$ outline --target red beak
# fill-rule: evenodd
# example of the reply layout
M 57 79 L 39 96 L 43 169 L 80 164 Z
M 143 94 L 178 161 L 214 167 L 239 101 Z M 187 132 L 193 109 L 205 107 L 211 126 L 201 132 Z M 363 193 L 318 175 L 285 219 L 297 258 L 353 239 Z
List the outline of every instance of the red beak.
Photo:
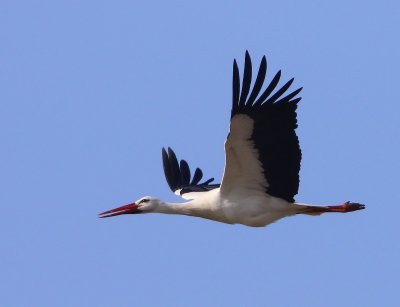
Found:
M 115 216 L 125 214 L 135 214 L 140 213 L 142 212 L 138 209 L 138 205 L 134 204 L 136 203 L 132 203 L 127 205 L 126 205 L 110 210 L 98 214 L 99 218 L 103 218 Z

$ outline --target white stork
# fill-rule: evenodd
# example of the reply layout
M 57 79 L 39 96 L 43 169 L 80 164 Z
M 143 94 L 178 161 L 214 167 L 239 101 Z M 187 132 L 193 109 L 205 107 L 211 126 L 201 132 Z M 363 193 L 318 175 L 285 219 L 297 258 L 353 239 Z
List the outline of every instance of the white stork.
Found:
M 319 206 L 294 202 L 294 196 L 298 193 L 301 152 L 298 139 L 295 131 L 297 127 L 296 110 L 300 97 L 296 98 L 302 87 L 284 96 L 294 79 L 277 88 L 281 75 L 281 71 L 277 72 L 270 83 L 262 91 L 267 69 L 267 63 L 265 55 L 262 59 L 255 82 L 252 87 L 252 63 L 248 52 L 246 50 L 243 78 L 241 86 L 238 67 L 235 59 L 233 66 L 233 100 L 229 133 L 225 145 L 225 168 L 221 184 L 211 184 L 213 178 L 201 183 L 202 171 L 197 167 L 192 178 L 188 163 L 182 159 L 179 164 L 173 149 L 162 149 L 163 166 L 167 182 L 172 191 L 188 201 L 181 203 L 170 203 L 148 196 L 141 198 L 133 203 L 98 214 L 102 218 L 125 214 L 154 213 L 177 214 L 199 217 L 230 224 L 240 224 L 256 227 L 265 226 L 284 217 L 300 214 L 317 215 L 327 212 L 349 212 L 364 209 L 364 205 L 358 203 L 348 202 L 335 206 Z

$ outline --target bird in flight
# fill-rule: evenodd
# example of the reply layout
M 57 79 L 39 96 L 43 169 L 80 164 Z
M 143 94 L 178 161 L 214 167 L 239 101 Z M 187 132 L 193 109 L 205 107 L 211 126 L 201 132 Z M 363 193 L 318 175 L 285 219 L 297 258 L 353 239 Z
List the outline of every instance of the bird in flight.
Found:
M 171 148 L 162 149 L 162 159 L 165 176 L 170 189 L 176 194 L 188 201 L 181 203 L 171 203 L 147 196 L 127 205 L 98 214 L 102 218 L 125 214 L 161 213 L 194 216 L 230 224 L 241 224 L 254 227 L 265 226 L 282 218 L 299 214 L 316 215 L 329 212 L 336 213 L 345 213 L 365 209 L 364 205 L 348 201 L 340 205 L 322 206 L 295 202 L 294 196 L 298 193 L 301 152 L 298 139 L 295 130 L 297 126 L 297 118 L 296 109 L 301 98 L 297 96 L 303 88 L 292 91 L 288 90 L 295 79 L 291 79 L 282 86 L 278 86 L 282 71 L 278 71 L 269 83 L 265 84 L 267 65 L 266 56 L 262 58 L 255 80 L 252 85 L 252 64 L 250 54 L 246 51 L 242 83 L 236 59 L 233 64 L 233 94 L 229 134 L 225 143 L 225 168 L 221 184 L 213 184 L 214 177 L 200 183 L 203 176 L 201 169 L 196 168 L 192 177 L 188 163 L 184 160 L 179 161 Z

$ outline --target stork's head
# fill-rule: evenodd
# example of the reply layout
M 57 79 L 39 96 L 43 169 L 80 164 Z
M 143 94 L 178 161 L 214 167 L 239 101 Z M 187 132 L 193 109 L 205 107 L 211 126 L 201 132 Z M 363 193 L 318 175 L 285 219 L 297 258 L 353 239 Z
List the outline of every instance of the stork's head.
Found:
M 99 214 L 99 217 L 102 218 L 108 217 L 125 214 L 136 214 L 149 212 L 153 212 L 158 207 L 160 202 L 159 200 L 149 196 L 145 196 L 134 202 L 120 207 L 103 212 Z

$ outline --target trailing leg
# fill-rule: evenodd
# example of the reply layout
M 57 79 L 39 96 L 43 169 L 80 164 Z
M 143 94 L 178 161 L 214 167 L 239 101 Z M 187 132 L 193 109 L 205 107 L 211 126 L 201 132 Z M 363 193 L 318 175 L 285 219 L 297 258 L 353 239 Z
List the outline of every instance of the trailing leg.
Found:
M 348 201 L 344 203 L 344 204 L 336 206 L 315 206 L 299 204 L 295 204 L 297 205 L 299 209 L 297 213 L 297 214 L 318 215 L 329 212 L 336 212 L 345 213 L 364 209 L 365 207 L 363 204 L 350 202 L 351 201 Z

